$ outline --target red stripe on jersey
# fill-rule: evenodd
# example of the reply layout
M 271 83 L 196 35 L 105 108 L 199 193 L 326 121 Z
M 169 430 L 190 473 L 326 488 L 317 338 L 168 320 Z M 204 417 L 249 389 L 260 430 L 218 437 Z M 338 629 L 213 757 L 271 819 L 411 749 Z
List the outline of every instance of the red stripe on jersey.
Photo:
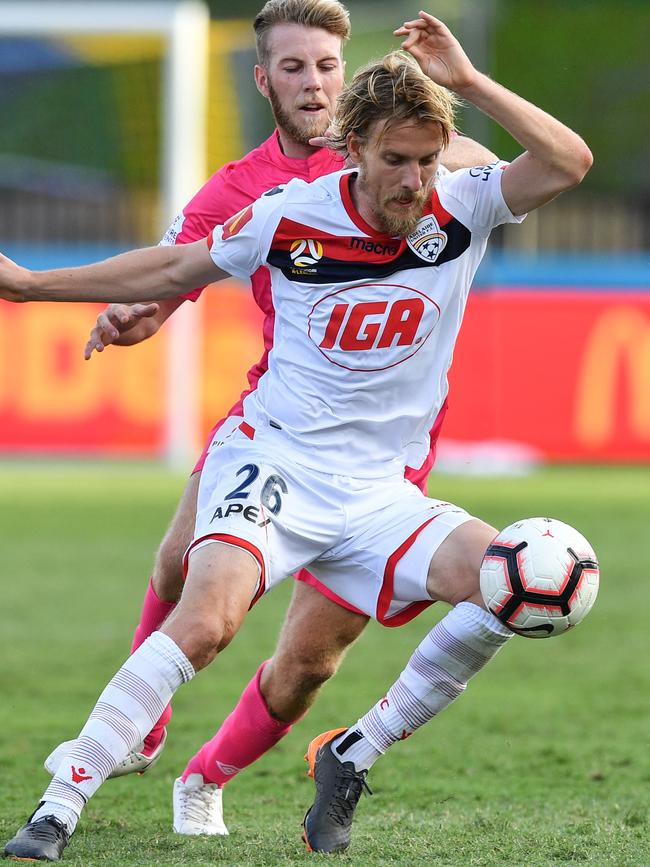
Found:
M 362 262 L 366 264 L 384 264 L 398 258 L 405 250 L 407 246 L 405 240 L 375 233 L 372 238 L 362 234 L 351 236 L 347 235 L 341 236 L 331 234 L 322 229 L 300 223 L 283 217 L 279 223 L 272 241 L 271 250 L 289 251 L 296 242 L 302 240 L 311 240 L 322 245 L 323 257 L 329 260 L 348 262 Z
M 390 556 L 387 561 L 382 586 L 378 598 L 376 612 L 376 620 L 384 626 L 396 626 L 404 624 L 417 615 L 425 608 L 432 604 L 433 600 L 422 601 L 412 603 L 391 617 L 387 616 L 390 605 L 393 598 L 395 571 L 398 563 L 415 542 L 422 531 L 438 516 L 434 515 L 417 528 Z
M 249 424 L 245 421 L 242 421 L 238 428 L 250 439 L 253 440 L 255 435 L 255 429 Z
M 390 239 L 390 236 L 377 230 L 368 224 L 359 213 L 354 205 L 350 187 L 352 179 L 356 177 L 356 173 L 346 173 L 341 176 L 339 186 L 342 201 L 348 215 L 358 228 L 365 234 L 378 239 L 386 240 Z
M 349 217 L 363 232 L 371 237 L 387 241 L 391 240 L 391 236 L 380 232 L 368 224 L 359 213 L 353 203 L 350 188 L 351 181 L 355 173 L 348 173 L 341 176 L 340 183 L 340 191 L 342 200 Z M 445 225 L 452 220 L 453 216 L 442 207 L 436 190 L 434 188 L 430 201 L 424 205 L 422 216 L 433 213 L 441 227 Z
M 342 200 L 348 215 L 360 231 L 360 235 L 335 235 L 314 226 L 282 217 L 273 236 L 271 250 L 292 252 L 292 248 L 297 242 L 310 240 L 322 246 L 322 255 L 325 259 L 348 263 L 362 262 L 366 265 L 385 264 L 398 259 L 407 249 L 407 241 L 403 238 L 397 238 L 378 231 L 365 222 L 353 205 L 350 193 L 350 181 L 353 175 L 349 173 L 341 176 L 340 185 Z M 441 228 L 447 225 L 454 217 L 441 206 L 437 192 L 434 190 L 430 200 L 423 210 L 423 216 L 433 214 Z
M 248 205 L 228 220 L 226 222 L 223 227 L 222 237 L 224 241 L 237 234 L 251 219 L 253 211 L 253 204 Z
M 451 214 L 444 209 L 440 202 L 437 190 L 434 189 L 432 195 L 430 205 L 425 209 L 425 213 L 433 213 L 437 220 L 440 227 L 442 228 L 454 218 Z

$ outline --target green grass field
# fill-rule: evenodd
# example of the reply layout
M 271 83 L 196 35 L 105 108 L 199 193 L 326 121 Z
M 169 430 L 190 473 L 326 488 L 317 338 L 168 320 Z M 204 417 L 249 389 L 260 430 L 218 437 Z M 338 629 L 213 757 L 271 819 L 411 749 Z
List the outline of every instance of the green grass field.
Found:
M 548 642 L 515 638 L 455 705 L 377 763 L 368 779 L 375 796 L 361 799 L 350 852 L 329 859 L 356 865 L 451 865 L 650 864 L 650 640 L 647 633 L 650 598 L 650 468 L 552 468 L 523 479 L 434 478 L 431 490 L 501 527 L 522 516 L 547 513 L 574 524 L 592 541 L 602 563 L 601 593 L 593 611 L 580 629 Z M 100 691 L 127 654 L 154 552 L 184 481 L 150 467 L 61 465 L 0 465 L 0 561 L 2 565 L 0 744 L 0 832 L 3 844 L 33 808 L 48 780 L 41 761 L 55 744 L 76 734 Z M 389 630 L 371 624 L 309 715 L 276 749 L 226 787 L 225 800 L 229 839 L 186 839 L 171 834 L 171 786 L 188 758 L 222 721 L 260 661 L 271 653 L 290 589 L 288 581 L 258 605 L 227 652 L 177 695 L 167 751 L 151 775 L 108 782 L 90 804 L 64 859 L 70 865 L 297 865 L 324 858 L 306 854 L 300 839 L 300 822 L 313 794 L 302 757 L 307 741 L 323 729 L 351 723 L 383 694 L 440 611 L 426 612 L 405 628 Z

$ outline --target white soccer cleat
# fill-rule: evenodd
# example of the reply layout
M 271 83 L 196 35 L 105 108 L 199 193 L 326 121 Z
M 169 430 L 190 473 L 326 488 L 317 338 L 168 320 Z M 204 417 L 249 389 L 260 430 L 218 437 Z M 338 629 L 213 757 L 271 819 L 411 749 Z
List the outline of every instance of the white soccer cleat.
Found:
M 110 779 L 134 773 L 142 775 L 152 768 L 158 761 L 164 748 L 168 732 L 165 730 L 161 742 L 153 753 L 148 756 L 141 752 L 143 744 L 139 745 L 138 749 L 132 751 L 122 760 L 108 777 Z M 62 743 L 49 754 L 44 763 L 45 770 L 52 776 L 57 772 L 62 761 L 75 745 L 75 740 L 70 740 Z
M 205 783 L 201 774 L 189 774 L 185 782 L 179 778 L 175 781 L 173 791 L 173 831 L 179 834 L 192 836 L 197 835 L 229 835 L 228 830 L 224 823 L 223 816 L 222 791 L 217 784 Z

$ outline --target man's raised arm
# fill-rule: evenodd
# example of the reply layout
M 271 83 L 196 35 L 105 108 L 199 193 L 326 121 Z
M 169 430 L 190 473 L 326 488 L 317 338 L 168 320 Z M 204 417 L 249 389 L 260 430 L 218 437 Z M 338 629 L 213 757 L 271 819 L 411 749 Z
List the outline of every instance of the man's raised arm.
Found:
M 519 142 L 526 152 L 514 160 L 503 174 L 501 187 L 506 203 L 514 215 L 521 215 L 546 203 L 562 192 L 579 184 L 593 163 L 592 154 L 582 138 L 558 120 L 490 79 L 476 69 L 445 24 L 427 13 L 421 12 L 418 19 L 407 22 L 395 31 L 395 35 L 405 37 L 402 47 L 411 53 L 426 74 L 435 82 L 452 90 L 497 122 Z
M 178 296 L 196 287 L 220 280 L 230 275 L 215 265 L 210 255 L 206 238 L 193 243 L 175 246 L 157 246 L 125 253 L 95 264 L 75 268 L 44 271 L 30 271 L 0 255 L 0 298 L 19 303 L 30 301 L 124 302 L 151 301 Z

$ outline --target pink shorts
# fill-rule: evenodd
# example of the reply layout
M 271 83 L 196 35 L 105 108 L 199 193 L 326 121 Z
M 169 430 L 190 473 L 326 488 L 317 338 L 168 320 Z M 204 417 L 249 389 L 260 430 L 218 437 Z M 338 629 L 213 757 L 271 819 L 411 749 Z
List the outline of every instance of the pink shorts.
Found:
M 420 468 L 416 469 L 407 466 L 405 473 L 405 478 L 412 482 L 419 490 L 426 495 L 428 477 L 435 461 L 437 441 L 442 423 L 448 407 L 447 399 L 445 400 L 431 430 L 431 448 L 429 454 Z M 319 581 L 315 576 L 306 569 L 302 569 L 293 576 L 295 580 L 300 581 L 313 587 L 326 597 L 340 606 L 355 613 L 364 614 L 359 609 L 339 596 L 332 590 Z M 191 474 L 202 471 L 212 442 L 216 433 L 226 419 L 221 418 L 210 431 L 204 448 Z M 393 626 L 400 625 L 405 621 L 384 624 Z

